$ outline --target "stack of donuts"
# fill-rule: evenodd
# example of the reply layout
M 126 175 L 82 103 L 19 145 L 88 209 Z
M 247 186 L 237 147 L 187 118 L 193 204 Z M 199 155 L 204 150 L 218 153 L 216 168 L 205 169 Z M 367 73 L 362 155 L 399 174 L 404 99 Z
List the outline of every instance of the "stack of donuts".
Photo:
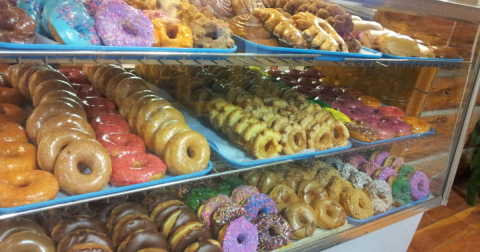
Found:
M 0 148 L 0 207 L 12 207 L 35 203 L 48 200 L 55 198 L 59 190 L 59 184 L 54 176 L 48 172 L 37 170 L 37 148 L 28 142 L 27 134 L 25 130 L 21 125 L 25 125 L 27 114 L 25 110 L 19 106 L 23 104 L 23 100 L 19 92 L 13 87 L 18 87 L 19 77 L 15 76 L 12 83 L 12 76 L 8 71 L 0 83 L 3 87 L 0 87 L 0 144 L 3 148 Z
M 32 251 L 55 252 L 56 250 L 54 243 L 47 235 L 44 229 L 36 221 L 26 218 L 12 218 L 6 220 L 0 221 L 0 251 Z
M 28 118 L 26 124 L 27 137 L 38 146 L 37 158 L 39 167 L 43 170 L 54 174 L 62 191 L 70 195 L 81 194 L 103 190 L 108 183 L 111 172 L 111 161 L 104 147 L 95 140 L 95 134 L 92 128 L 88 123 L 86 113 L 82 105 L 82 101 L 75 93 L 74 89 L 65 75 L 47 65 L 20 64 L 10 66 L 5 73 L 7 77 L 25 100 L 32 103 L 35 108 Z M 84 174 L 87 168 L 91 170 L 88 174 Z
M 126 121 L 116 116 L 113 123 L 124 130 L 128 129 L 127 124 L 131 131 L 145 140 L 146 146 L 164 160 L 169 172 L 176 175 L 195 173 L 206 169 L 210 158 L 210 150 L 206 139 L 199 133 L 190 129 L 186 124 L 183 115 L 166 100 L 155 95 L 144 80 L 115 65 L 100 66 L 96 65 L 84 65 L 84 71 L 93 85 L 93 89 L 102 94 L 109 100 L 119 106 L 120 114 Z M 142 139 L 130 135 L 132 142 L 122 139 L 127 146 L 136 141 L 138 142 Z M 117 163 L 127 163 L 135 166 L 135 158 L 127 158 Z M 152 162 L 151 167 L 155 168 L 156 164 Z M 110 138 L 106 142 L 114 141 Z M 143 152 L 144 146 L 140 146 Z M 159 176 L 163 177 L 164 173 Z

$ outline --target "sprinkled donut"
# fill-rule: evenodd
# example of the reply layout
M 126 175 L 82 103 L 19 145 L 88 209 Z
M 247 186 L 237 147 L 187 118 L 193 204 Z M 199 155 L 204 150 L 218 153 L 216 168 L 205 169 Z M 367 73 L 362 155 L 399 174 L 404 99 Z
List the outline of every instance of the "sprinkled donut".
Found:
M 331 168 L 327 168 L 319 170 L 314 179 L 315 180 L 319 182 L 321 186 L 327 186 L 332 179 L 337 177 L 341 177 L 340 173 L 335 169 L 330 167 Z
M 382 165 L 384 161 L 386 158 L 390 157 L 390 153 L 386 151 L 376 151 L 372 153 L 370 157 L 370 160 L 372 160 L 377 164 Z
M 371 182 L 373 181 L 371 177 L 369 177 L 366 173 L 362 172 L 356 172 L 351 174 L 348 180 L 353 186 L 354 188 L 358 189 L 362 189 Z
M 241 217 L 246 219 L 246 213 L 245 208 L 237 204 L 231 202 L 227 202 L 218 208 L 213 214 L 211 218 L 211 231 L 213 237 L 217 237 L 218 233 L 227 225 L 232 221 Z
M 367 175 L 371 177 L 375 171 L 381 168 L 381 166 L 372 159 L 367 163 L 363 163 L 365 164 L 360 165 L 359 170 L 366 173 Z
M 245 217 L 249 220 L 253 221 L 258 215 L 263 213 L 266 214 L 275 214 L 279 211 L 277 211 L 275 202 L 269 197 L 267 195 L 259 193 L 259 194 L 254 195 L 247 199 L 243 205 L 246 211 L 247 217 Z
M 337 169 L 345 164 L 343 162 L 340 158 L 336 157 L 329 157 L 324 160 L 325 164 L 326 164 L 335 168 L 336 169 Z
M 239 186 L 235 188 L 232 192 L 231 200 L 235 203 L 240 204 L 247 198 L 248 198 L 254 194 L 260 193 L 256 187 L 249 186 L 243 185 L 245 186 Z
M 405 204 L 409 203 L 411 196 L 411 189 L 410 182 L 407 177 L 403 176 L 398 176 L 395 180 L 392 185 L 392 194 L 396 202 L 401 205 L 405 205 Z
M 290 226 L 286 220 L 282 216 L 275 214 L 261 214 L 252 222 L 258 229 L 259 248 L 264 250 L 271 251 L 286 245 L 290 242 L 293 232 Z
M 428 178 L 424 173 L 420 172 L 412 172 L 407 175 L 407 177 L 410 181 L 411 191 L 412 197 L 417 200 L 423 199 L 424 198 L 428 196 L 429 192 L 429 182 Z
M 83 5 L 71 3 L 67 3 L 58 6 L 52 9 L 49 18 L 49 27 L 52 35 L 56 41 L 62 44 L 88 46 L 96 46 L 101 44 L 101 41 L 95 29 L 95 21 L 88 13 L 87 9 Z
M 153 25 L 145 14 L 140 10 L 135 9 L 123 1 L 119 0 L 103 1 L 98 7 L 95 14 L 95 27 L 103 43 L 108 46 L 124 46 L 147 47 L 151 47 L 155 42 Z
M 414 171 L 415 171 L 414 167 L 407 165 L 399 165 L 394 168 L 397 173 L 397 174 L 406 176 L 408 174 Z
M 390 167 L 392 168 L 396 166 L 403 165 L 404 163 L 404 159 L 402 157 L 398 157 L 390 156 L 384 160 L 383 165 L 385 167 Z
M 204 203 L 199 210 L 199 214 L 201 211 L 201 220 L 203 220 L 203 223 L 210 227 L 212 214 L 222 205 L 231 201 L 229 197 L 225 195 L 218 195 L 218 196 L 211 198 Z
M 372 202 L 374 210 L 374 214 L 379 214 L 384 212 L 388 210 L 391 206 L 393 202 L 392 193 L 391 189 L 387 182 L 380 180 L 376 180 L 371 183 L 367 186 L 366 186 L 364 190 Z
M 258 244 L 258 230 L 256 226 L 246 219 L 241 217 L 232 222 L 221 230 L 218 239 L 221 245 L 224 252 L 239 252 L 256 251 Z
M 49 22 L 51 13 L 53 9 L 62 4 L 73 4 L 82 5 L 80 0 L 47 0 L 45 4 L 41 13 L 41 23 L 45 31 L 48 35 L 52 35 L 49 27 Z
M 21 8 L 21 9 L 25 10 L 28 15 L 29 16 L 35 20 L 35 23 L 40 24 L 41 22 L 41 14 L 43 10 L 44 6 L 47 1 L 48 0 L 37 0 L 33 1 L 25 0 L 19 0 L 17 3 L 17 7 Z M 35 33 L 39 33 L 40 34 L 43 30 L 41 25 L 37 25 L 37 30 L 36 28 Z

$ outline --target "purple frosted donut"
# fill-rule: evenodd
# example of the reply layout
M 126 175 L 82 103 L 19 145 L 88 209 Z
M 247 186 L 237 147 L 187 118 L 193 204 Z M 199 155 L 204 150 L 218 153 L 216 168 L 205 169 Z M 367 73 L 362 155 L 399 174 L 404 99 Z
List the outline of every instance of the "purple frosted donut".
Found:
M 228 196 L 224 195 L 220 195 L 211 198 L 205 202 L 202 210 L 202 214 L 201 216 L 203 220 L 203 223 L 208 227 L 210 227 L 212 215 L 219 207 L 226 203 L 231 202 L 230 198 Z
M 227 226 L 222 229 L 219 235 L 219 241 L 222 246 L 223 252 L 249 252 L 257 250 L 258 242 L 258 230 L 256 226 L 246 219 L 241 217 L 231 222 L 228 226 Z
M 373 176 L 373 179 L 377 180 L 381 180 L 385 181 L 391 176 L 397 175 L 397 173 L 393 168 L 385 167 L 384 168 L 376 170 Z
M 385 167 L 392 167 L 392 168 L 397 166 L 405 164 L 404 163 L 404 159 L 402 157 L 398 157 L 390 156 L 384 160 L 383 165 Z
M 371 155 L 370 159 L 373 159 L 376 164 L 382 165 L 384 160 L 390 156 L 390 153 L 386 151 L 376 151 Z
M 95 14 L 95 26 L 100 37 L 105 45 L 112 46 L 125 46 L 150 47 L 155 43 L 153 24 L 143 12 L 132 7 L 123 1 L 121 0 L 109 0 L 107 1 L 103 1 L 98 7 Z
M 373 160 L 371 159 L 370 158 L 369 162 L 365 163 L 361 165 L 360 164 L 359 170 L 364 172 L 370 177 L 372 176 L 375 171 L 381 168 L 382 167 Z
M 259 192 L 257 188 L 255 187 L 243 185 L 244 186 L 239 186 L 235 188 L 232 192 L 231 200 L 235 203 L 240 204 L 246 199 L 250 197 L 254 194 L 258 194 Z
M 407 175 L 407 177 L 410 181 L 411 190 L 412 196 L 414 199 L 419 200 L 424 198 L 428 196 L 429 192 L 429 182 L 428 177 L 422 172 L 417 172 L 412 172 Z
M 353 155 L 355 156 L 350 156 L 345 159 L 344 162 L 344 163 L 348 163 L 354 167 L 358 169 L 361 164 L 369 162 L 361 155 Z
M 252 222 L 257 227 L 259 234 L 259 248 L 264 250 L 271 251 L 286 245 L 290 242 L 293 232 L 290 226 L 286 220 L 280 215 L 276 214 L 261 214 Z
M 254 195 L 247 199 L 245 204 L 242 206 L 245 208 L 248 220 L 252 221 L 260 214 L 275 214 L 279 211 L 277 211 L 275 202 L 269 197 L 267 195 L 259 193 Z

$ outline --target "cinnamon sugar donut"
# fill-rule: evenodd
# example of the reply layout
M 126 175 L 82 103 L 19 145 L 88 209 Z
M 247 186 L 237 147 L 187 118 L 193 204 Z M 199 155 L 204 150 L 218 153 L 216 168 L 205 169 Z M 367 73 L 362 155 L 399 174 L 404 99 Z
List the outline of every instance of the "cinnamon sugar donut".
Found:
M 39 84 L 35 89 L 32 95 L 32 99 L 34 106 L 38 106 L 43 96 L 49 92 L 55 90 L 63 90 L 75 93 L 75 91 L 71 85 L 67 82 L 59 80 L 48 80 Z
M 332 179 L 328 185 L 326 187 L 328 193 L 331 198 L 333 199 L 341 202 L 346 193 L 350 192 L 350 191 L 354 190 L 354 189 L 350 182 L 340 177 L 335 177 L 337 178 Z
M 167 163 L 168 171 L 176 175 L 193 173 L 201 171 L 207 168 L 210 158 L 210 148 L 206 139 L 199 133 L 195 131 L 186 131 L 177 134 L 168 142 L 164 156 L 165 163 Z
M 27 118 L 27 114 L 25 110 L 16 105 L 12 104 L 4 103 L 6 104 L 0 104 L 0 122 L 13 122 L 22 125 L 24 125 Z
M 155 152 L 159 157 L 163 159 L 164 157 L 164 153 L 165 153 L 168 142 L 177 134 L 183 132 L 192 130 L 185 124 L 186 123 L 180 121 L 172 120 L 173 121 L 168 121 L 162 124 L 155 133 L 155 137 L 154 148 Z
M 11 122 L 0 122 L 0 144 L 3 142 L 28 142 L 28 139 L 24 128 L 21 126 L 15 123 Z
M 83 118 L 77 115 L 73 114 L 65 114 L 63 115 L 56 116 L 48 120 L 44 123 L 40 129 L 37 134 L 37 143 L 40 143 L 44 136 L 48 134 L 53 131 L 63 128 L 71 128 L 80 130 L 83 132 L 87 133 L 92 136 L 95 136 L 95 132 L 91 125 Z

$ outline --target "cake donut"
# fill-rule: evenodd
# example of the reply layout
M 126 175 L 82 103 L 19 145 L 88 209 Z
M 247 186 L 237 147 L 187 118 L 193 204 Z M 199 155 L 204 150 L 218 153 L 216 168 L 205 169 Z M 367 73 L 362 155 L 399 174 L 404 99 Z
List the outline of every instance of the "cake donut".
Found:
M 38 170 L 29 170 L 27 171 L 14 171 L 4 172 L 0 178 L 0 191 L 2 192 L 0 195 L 0 207 L 4 208 L 25 205 L 50 200 L 56 197 L 59 190 L 59 185 L 55 177 L 51 173 Z
M 178 228 L 171 236 L 169 240 L 170 247 L 170 251 L 175 252 L 184 252 L 187 247 L 191 244 L 196 242 L 200 240 L 205 240 L 212 239 L 208 228 L 199 222 L 191 222 Z
M 204 204 L 201 205 L 198 211 L 198 214 L 199 220 L 203 221 L 204 224 L 208 227 L 210 227 L 211 223 L 211 219 L 214 212 L 220 207 L 224 204 L 227 203 L 232 202 L 228 196 L 220 194 L 207 200 Z
M 6 121 L 4 122 L 0 122 L 0 143 L 3 142 L 28 142 L 28 140 L 25 129 L 21 126 L 15 123 Z
M 311 204 L 314 210 L 317 222 L 317 226 L 323 229 L 332 229 L 337 228 L 344 225 L 346 221 L 346 212 L 342 206 L 339 202 L 328 197 L 321 199 L 315 199 Z
M 316 221 L 315 217 L 314 210 L 311 206 L 304 202 L 300 201 L 292 204 L 287 207 L 283 214 L 284 218 L 286 219 L 290 226 L 293 231 L 292 239 L 299 240 L 312 235 L 316 229 Z
M 95 27 L 103 43 L 108 46 L 123 46 L 146 47 L 150 47 L 155 43 L 154 30 L 153 25 L 145 14 L 140 10 L 135 9 L 124 2 L 119 0 L 112 1 L 103 1 L 97 8 L 95 15 Z
M 330 167 L 328 168 L 322 169 L 315 175 L 314 180 L 318 181 L 319 182 L 321 186 L 325 187 L 329 184 L 332 179 L 341 177 L 340 173 L 335 169 Z
M 162 179 L 165 175 L 167 168 L 165 164 L 157 156 L 144 153 L 128 154 L 123 154 L 112 157 L 112 173 L 110 177 L 110 184 L 113 186 L 123 186 L 147 182 Z
M 248 198 L 252 195 L 254 194 L 258 194 L 259 192 L 257 188 L 252 186 L 251 186 L 244 185 L 236 187 L 232 192 L 231 197 L 232 202 L 239 204 L 241 204 L 244 200 Z
M 411 192 L 412 197 L 417 200 L 423 199 L 428 196 L 429 192 L 429 182 L 428 178 L 424 173 L 420 172 L 416 171 L 418 172 L 412 172 L 407 175 L 407 178 L 410 180 Z
M 17 124 L 24 125 L 27 119 L 27 114 L 25 110 L 14 104 L 10 104 L 6 103 L 2 104 L 0 102 L 0 122 L 12 122 Z
M 193 48 L 193 37 L 192 32 L 189 27 L 180 23 L 180 20 L 170 20 L 163 18 L 157 18 L 152 20 L 154 30 L 155 42 L 153 46 L 158 47 L 165 47 L 188 48 Z
M 396 203 L 400 205 L 404 205 L 409 203 L 412 195 L 411 186 L 410 182 L 406 176 L 397 176 L 392 185 L 392 195 L 395 200 Z
M 268 196 L 275 202 L 276 206 L 278 212 L 283 212 L 286 208 L 289 205 L 300 200 L 299 198 L 293 189 L 285 185 L 277 185 L 269 192 Z
M 253 221 L 260 214 L 275 214 L 279 211 L 277 211 L 275 202 L 269 197 L 264 194 L 261 193 L 253 195 L 244 201 L 243 206 L 245 208 L 246 214 L 246 218 L 251 221 Z
M 241 217 L 230 222 L 230 224 L 225 226 L 219 233 L 218 240 L 222 247 L 222 251 L 227 252 L 250 251 L 256 251 L 258 244 L 258 231 L 257 227 L 245 218 Z
M 346 195 L 340 202 L 346 211 L 347 215 L 353 218 L 362 220 L 373 216 L 374 210 L 372 202 L 368 196 L 365 192 L 359 189 L 353 189 L 348 191 Z
M 111 174 L 112 168 L 110 157 L 102 145 L 95 140 L 87 139 L 82 139 L 71 143 L 60 152 L 55 163 L 55 169 L 54 173 L 59 182 L 60 188 L 66 193 L 72 195 L 81 194 L 98 191 L 104 189 L 108 182 Z M 92 170 L 89 174 L 84 174 L 78 170 L 78 166 L 81 162 L 86 165 Z
M 288 223 L 281 215 L 273 214 L 260 214 L 252 223 L 257 227 L 258 231 L 258 239 L 259 241 L 258 248 L 269 251 L 271 251 L 284 246 L 288 244 L 292 238 L 293 232 Z
M 375 215 L 385 212 L 390 208 L 393 202 L 392 191 L 388 183 L 382 180 L 376 180 L 366 186 L 364 190 L 370 199 L 372 203 Z
M 0 99 L 1 103 L 5 103 L 12 104 L 19 106 L 22 102 L 22 98 L 16 89 L 12 88 L 2 87 L 0 87 Z
M 218 241 L 211 239 L 201 239 L 194 243 L 193 243 L 187 247 L 184 251 L 185 252 L 200 252 L 204 251 L 215 252 L 222 252 L 222 249 L 220 243 L 218 243 Z
M 85 119 L 77 115 L 73 114 L 65 114 L 63 115 L 56 116 L 46 121 L 42 126 L 38 132 L 37 137 L 37 143 L 40 143 L 43 138 L 50 133 L 59 129 L 66 128 L 70 128 L 79 130 L 88 134 L 95 137 L 95 131 Z
M 353 190 L 353 186 L 346 180 L 340 177 L 341 178 L 337 177 L 333 179 L 332 179 L 328 185 L 326 187 L 329 196 L 335 200 L 340 201 L 344 194 L 352 190 Z
M 29 231 L 24 231 L 16 233 L 11 235 L 6 239 L 0 243 L 0 251 L 33 251 L 52 252 L 56 251 L 54 244 L 46 235 Z
M 52 9 L 49 16 L 49 28 L 54 39 L 60 44 L 86 46 L 94 46 L 101 45 L 101 41 L 95 29 L 95 21 L 89 14 L 87 10 L 83 5 L 70 2 L 59 5 Z
M 355 189 L 362 189 L 371 182 L 373 181 L 371 177 L 369 177 L 366 173 L 362 172 L 354 172 L 356 173 L 352 173 L 348 179 L 348 181 L 352 184 Z
M 173 174 L 178 175 L 199 172 L 206 169 L 208 165 L 210 157 L 210 149 L 207 140 L 199 133 L 195 131 L 185 131 L 175 135 L 167 144 L 164 159 L 169 171 Z
M 106 150 L 111 157 L 128 154 L 145 154 L 146 150 L 145 145 L 142 139 L 138 136 L 134 134 L 130 133 L 111 133 L 97 136 L 97 140 Z

